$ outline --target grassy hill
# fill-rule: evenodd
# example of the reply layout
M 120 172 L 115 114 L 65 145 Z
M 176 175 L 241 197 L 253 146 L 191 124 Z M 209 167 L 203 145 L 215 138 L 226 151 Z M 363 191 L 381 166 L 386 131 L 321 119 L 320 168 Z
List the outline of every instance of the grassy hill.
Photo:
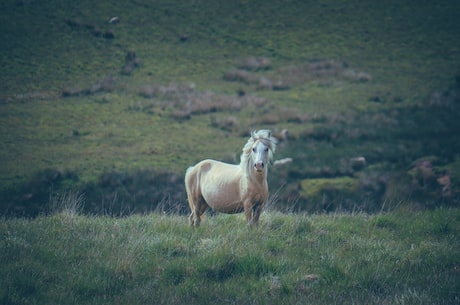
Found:
M 446 304 L 459 304 L 459 241 L 460 215 L 458 209 L 442 209 L 415 213 L 401 209 L 397 212 L 370 216 L 365 214 L 337 214 L 308 216 L 304 214 L 283 214 L 273 211 L 262 214 L 260 228 L 247 228 L 242 216 L 220 215 L 206 218 L 199 229 L 189 228 L 186 217 L 155 214 L 123 218 L 79 216 L 78 198 L 57 206 L 57 213 L 32 220 L 18 219 L 3 220 L 0 224 L 0 303 L 5 304 L 185 304 Z
M 2 0 L 0 6 L 0 216 L 0 304 L 187 304 L 459 304 L 459 236 L 460 132 L 460 4 L 454 1 L 287 1 L 72 1 Z M 292 164 L 269 168 L 271 196 L 259 228 L 248 229 L 241 216 L 208 216 L 198 230 L 189 229 L 186 218 L 178 215 L 187 211 L 182 179 L 186 167 L 206 157 L 235 163 L 251 129 L 271 128 L 280 139 L 275 159 L 293 158 Z M 327 215 L 292 214 L 299 211 L 332 212 Z M 35 218 L 11 218 L 7 216 L 31 216 Z M 333 211 L 355 211 L 343 215 Z
M 272 190 L 277 191 L 286 209 L 321 211 L 360 209 L 371 211 L 380 210 L 383 201 L 411 200 L 420 206 L 458 203 L 459 163 L 458 119 L 459 101 L 459 4 L 451 1 L 424 2 L 407 0 L 378 3 L 371 1 L 344 2 L 332 0 L 311 3 L 303 1 L 198 1 L 187 3 L 171 1 L 97 1 L 59 1 L 7 0 L 1 2 L 0 45 L 0 186 L 2 214 L 35 215 L 44 210 L 50 193 L 74 189 L 87 194 L 89 213 L 117 199 L 131 210 L 145 211 L 170 197 L 171 205 L 185 205 L 181 177 L 188 166 L 205 157 L 238 163 L 238 156 L 250 129 L 270 128 L 278 134 L 287 129 L 290 137 L 280 145 L 276 158 L 293 157 L 294 163 L 274 169 L 269 178 Z M 365 157 L 365 165 L 356 167 L 352 160 Z

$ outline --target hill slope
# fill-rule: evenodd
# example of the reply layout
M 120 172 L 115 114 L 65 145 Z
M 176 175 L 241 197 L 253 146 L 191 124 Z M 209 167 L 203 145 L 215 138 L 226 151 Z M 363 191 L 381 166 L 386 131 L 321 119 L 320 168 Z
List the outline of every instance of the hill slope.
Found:
M 458 198 L 458 190 L 450 186 L 458 184 L 459 125 L 456 115 L 459 109 L 459 8 L 456 2 L 391 1 L 387 3 L 326 1 L 311 4 L 304 1 L 202 1 L 189 3 L 160 1 L 154 3 L 111 1 L 40 1 L 9 0 L 1 2 L 0 31 L 0 114 L 0 188 L 4 213 L 22 214 L 24 210 L 44 204 L 51 186 L 56 189 L 74 188 L 90 193 L 91 188 L 104 188 L 104 177 L 116 173 L 111 181 L 144 170 L 159 172 L 168 171 L 180 176 L 190 164 L 207 157 L 235 162 L 250 129 L 269 128 L 277 132 L 287 129 L 291 137 L 278 150 L 277 158 L 291 157 L 296 162 L 277 171 L 270 183 L 273 189 L 284 188 L 280 193 L 284 199 L 299 202 L 299 209 L 324 210 L 362 208 L 362 202 L 380 202 L 389 198 L 426 198 L 437 203 Z M 305 179 L 327 179 L 353 177 L 353 188 L 343 191 L 343 180 L 329 180 L 332 190 L 313 180 L 318 192 L 312 192 Z M 157 197 L 135 202 L 129 198 L 139 198 L 139 191 L 131 191 L 124 199 L 134 206 L 149 205 Z M 355 169 L 350 159 L 365 156 L 366 168 Z M 450 192 L 448 197 L 437 180 L 447 176 Z M 419 175 L 421 163 L 432 172 L 428 180 Z M 132 188 L 140 191 L 148 186 L 141 184 Z M 100 197 L 88 200 L 100 206 Z M 328 197 L 323 206 L 317 202 Z M 403 181 L 404 188 L 394 187 Z

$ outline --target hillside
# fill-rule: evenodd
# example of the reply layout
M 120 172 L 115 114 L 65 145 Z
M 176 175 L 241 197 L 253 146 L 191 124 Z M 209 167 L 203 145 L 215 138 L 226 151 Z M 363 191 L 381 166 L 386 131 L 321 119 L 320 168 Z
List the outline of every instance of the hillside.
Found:
M 1 2 L 0 31 L 0 200 L 2 215 L 36 215 L 44 211 L 50 195 L 72 189 L 86 194 L 86 212 L 122 214 L 155 210 L 182 211 L 186 208 L 181 177 L 188 166 L 206 157 L 238 163 L 239 152 L 251 129 L 269 128 L 279 135 L 286 129 L 289 136 L 282 139 L 275 159 L 292 158 L 293 162 L 283 167 L 273 168 L 269 176 L 272 193 L 276 193 L 281 210 L 296 211 L 379 210 L 402 200 L 413 202 L 416 208 L 458 204 L 460 176 L 459 142 L 460 69 L 460 5 L 451 1 L 423 2 L 410 0 L 385 2 L 328 0 L 315 3 L 300 1 L 196 1 L 184 3 L 177 1 L 59 1 L 7 0 Z

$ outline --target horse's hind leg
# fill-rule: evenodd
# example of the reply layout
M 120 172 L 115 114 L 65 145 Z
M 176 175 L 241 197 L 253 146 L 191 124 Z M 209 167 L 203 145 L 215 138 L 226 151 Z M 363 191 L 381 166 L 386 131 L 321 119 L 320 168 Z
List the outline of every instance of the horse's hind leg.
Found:
M 202 196 L 197 194 L 188 188 L 187 187 L 187 192 L 188 200 L 191 212 L 190 216 L 189 217 L 189 224 L 193 227 L 197 227 L 199 226 L 201 221 L 202 215 L 208 207 Z
M 191 226 L 197 227 L 201 224 L 202 216 L 208 207 L 207 203 L 204 200 L 201 196 L 196 200 L 194 200 L 194 206 L 193 206 L 191 215 L 189 217 L 189 221 Z
M 198 204 L 199 206 L 199 201 L 194 199 L 193 198 L 189 193 L 188 197 L 189 205 L 190 205 L 191 213 L 189 217 L 189 222 L 190 226 L 195 227 L 199 226 L 201 219 L 199 218 L 201 218 L 198 212 L 199 211 Z
M 194 226 L 195 222 L 194 220 L 195 218 L 195 214 L 193 210 L 189 217 L 189 222 L 190 226 Z

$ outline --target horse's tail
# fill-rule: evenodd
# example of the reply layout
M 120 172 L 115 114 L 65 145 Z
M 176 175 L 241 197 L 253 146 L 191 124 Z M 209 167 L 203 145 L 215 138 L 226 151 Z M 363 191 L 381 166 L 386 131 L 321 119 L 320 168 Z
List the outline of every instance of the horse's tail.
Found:
M 191 190 L 193 181 L 192 172 L 194 167 L 192 166 L 190 166 L 186 171 L 185 175 L 185 179 L 184 179 L 187 196 L 189 205 L 193 212 L 193 206 L 192 195 Z
M 185 175 L 185 184 L 187 189 L 188 184 L 187 181 L 189 181 L 191 179 L 193 168 L 194 170 L 194 166 L 191 166 L 187 168 Z

